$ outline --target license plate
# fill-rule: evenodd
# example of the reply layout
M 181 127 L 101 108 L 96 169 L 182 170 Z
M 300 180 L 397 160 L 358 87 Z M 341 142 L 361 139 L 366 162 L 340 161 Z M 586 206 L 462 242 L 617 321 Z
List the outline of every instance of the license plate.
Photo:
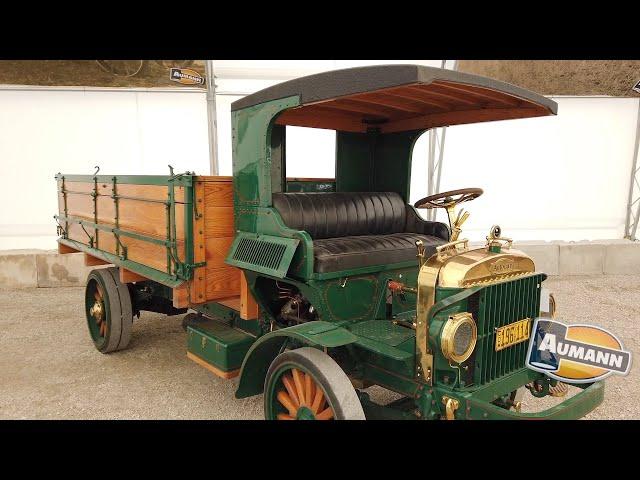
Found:
M 530 336 L 531 326 L 532 321 L 529 317 L 499 328 L 496 331 L 496 336 L 495 351 L 499 351 L 527 340 Z

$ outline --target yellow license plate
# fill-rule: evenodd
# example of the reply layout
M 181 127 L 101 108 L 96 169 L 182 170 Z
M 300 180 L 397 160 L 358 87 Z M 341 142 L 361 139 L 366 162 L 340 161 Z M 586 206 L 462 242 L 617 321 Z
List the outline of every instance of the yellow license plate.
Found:
M 496 331 L 496 336 L 495 351 L 499 351 L 527 340 L 530 336 L 531 326 L 532 321 L 529 317 L 499 328 Z

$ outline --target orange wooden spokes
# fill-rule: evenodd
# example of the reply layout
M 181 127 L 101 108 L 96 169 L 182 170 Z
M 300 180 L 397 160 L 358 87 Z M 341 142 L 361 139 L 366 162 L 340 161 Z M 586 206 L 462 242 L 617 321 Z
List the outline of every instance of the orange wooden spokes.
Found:
M 314 383 L 312 379 L 311 375 L 305 373 L 304 375 L 304 379 L 305 399 L 305 404 L 310 407 L 312 403 L 312 397 L 313 385 Z
M 303 382 L 302 377 L 300 371 L 294 368 L 292 370 L 293 378 L 296 388 L 298 398 L 301 406 L 306 405 L 305 395 Z
M 317 388 L 314 397 L 313 402 L 311 406 L 311 410 L 312 410 L 314 414 L 317 414 L 324 403 L 324 396 L 323 391 L 319 388 Z
M 296 419 L 298 412 L 301 407 L 305 407 L 311 411 L 317 420 L 329 420 L 334 418 L 334 413 L 332 408 L 327 403 L 323 390 L 316 383 L 312 375 L 301 371 L 292 367 L 291 373 L 285 373 L 282 377 L 282 382 L 285 388 L 277 393 L 277 400 L 287 409 L 288 413 L 283 413 L 277 414 L 277 420 L 292 420 Z
M 287 393 L 283 391 L 279 391 L 277 395 L 278 400 L 289 412 L 292 417 L 295 417 L 298 409 L 293 403 L 291 399 Z
M 293 404 L 295 405 L 296 409 L 300 407 L 300 400 L 299 400 L 295 390 L 295 386 L 293 380 L 291 376 L 284 374 L 282 380 L 284 385 L 291 399 Z
M 332 418 L 333 418 L 333 412 L 331 408 L 327 407 L 326 409 L 316 415 L 316 419 L 319 420 L 328 420 Z

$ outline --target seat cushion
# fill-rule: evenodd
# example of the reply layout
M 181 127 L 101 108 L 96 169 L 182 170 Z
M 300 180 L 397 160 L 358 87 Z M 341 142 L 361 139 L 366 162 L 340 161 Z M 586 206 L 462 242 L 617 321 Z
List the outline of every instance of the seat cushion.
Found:
M 385 235 L 365 235 L 336 238 L 318 239 L 313 241 L 314 259 L 314 270 L 318 273 L 332 272 L 414 260 L 417 262 L 417 250 L 415 244 L 416 240 L 422 240 L 426 248 L 427 257 L 435 253 L 436 247 L 445 243 L 444 239 L 429 235 L 413 233 L 394 233 Z
M 320 192 L 316 193 L 273 193 L 273 205 L 278 211 L 284 222 L 289 228 L 306 231 L 314 240 L 361 235 L 391 234 L 405 231 L 406 219 L 406 204 L 397 192 Z

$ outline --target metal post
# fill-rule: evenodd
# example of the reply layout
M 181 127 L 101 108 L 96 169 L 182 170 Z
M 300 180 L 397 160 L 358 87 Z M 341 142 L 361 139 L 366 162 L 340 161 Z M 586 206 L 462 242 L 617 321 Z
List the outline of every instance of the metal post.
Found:
M 625 238 L 632 240 L 636 240 L 636 236 L 638 225 L 640 218 L 640 167 L 638 164 L 638 158 L 640 142 L 640 100 L 638 100 L 638 110 L 637 123 L 635 137 L 635 143 L 631 171 L 625 225 Z M 634 190 L 636 192 L 634 197 Z
M 444 146 L 447 126 L 444 127 L 431 129 L 429 133 L 428 166 L 428 195 L 434 194 L 440 191 L 440 184 L 443 160 L 444 156 Z M 427 219 L 434 222 L 436 218 L 436 209 L 427 210 Z M 447 60 L 442 60 L 441 68 L 446 68 Z M 454 60 L 452 70 L 457 70 L 457 60 Z M 436 162 L 436 153 L 438 159 Z
M 213 64 L 213 60 L 205 60 L 205 70 L 207 89 L 206 94 L 208 125 L 209 151 L 210 161 L 210 175 L 219 175 L 217 140 L 216 96 L 216 91 L 215 78 Z

